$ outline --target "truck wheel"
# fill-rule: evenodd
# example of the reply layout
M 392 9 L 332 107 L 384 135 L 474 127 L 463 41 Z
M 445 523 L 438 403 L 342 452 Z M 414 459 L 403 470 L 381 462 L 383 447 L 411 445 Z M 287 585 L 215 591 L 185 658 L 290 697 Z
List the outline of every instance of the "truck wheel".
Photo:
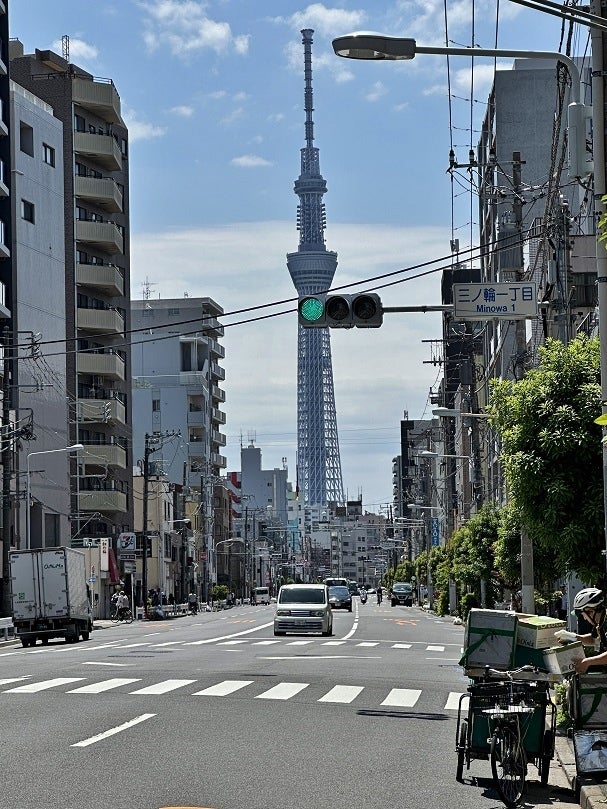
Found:
M 81 634 L 81 636 L 83 641 L 87 641 L 89 638 L 89 631 L 83 631 Z
M 47 645 L 49 641 L 49 640 L 48 636 L 42 636 L 41 638 L 41 642 L 43 645 Z

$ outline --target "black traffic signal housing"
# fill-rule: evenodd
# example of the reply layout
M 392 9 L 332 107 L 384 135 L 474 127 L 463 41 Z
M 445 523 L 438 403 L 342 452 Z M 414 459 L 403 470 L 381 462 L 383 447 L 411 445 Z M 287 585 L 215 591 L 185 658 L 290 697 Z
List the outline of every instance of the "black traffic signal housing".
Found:
M 299 325 L 305 328 L 377 328 L 381 326 L 383 321 L 383 308 L 379 296 L 374 293 L 334 294 L 321 293 L 300 297 L 298 305 L 298 315 Z

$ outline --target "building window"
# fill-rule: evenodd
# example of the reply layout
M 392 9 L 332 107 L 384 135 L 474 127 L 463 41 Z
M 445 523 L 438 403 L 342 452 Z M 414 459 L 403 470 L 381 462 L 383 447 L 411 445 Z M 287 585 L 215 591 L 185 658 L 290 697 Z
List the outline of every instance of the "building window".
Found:
M 20 124 L 20 150 L 30 156 L 34 157 L 34 149 L 33 128 L 27 124 L 21 121 Z
M 35 223 L 35 208 L 34 204 L 26 200 L 22 199 L 21 202 L 21 215 L 23 219 L 31 223 Z
M 51 167 L 55 167 L 55 149 L 49 145 L 43 142 L 43 161 Z
M 180 310 L 177 306 L 177 308 L 173 307 L 168 307 L 167 310 L 167 314 L 168 316 L 180 314 Z
M 74 117 L 75 125 L 75 130 L 78 132 L 85 132 L 86 128 L 86 124 L 85 119 L 81 116 L 76 113 Z
M 158 399 L 153 399 L 152 402 L 152 411 L 155 412 L 159 412 L 161 408 L 160 407 L 160 400 Z

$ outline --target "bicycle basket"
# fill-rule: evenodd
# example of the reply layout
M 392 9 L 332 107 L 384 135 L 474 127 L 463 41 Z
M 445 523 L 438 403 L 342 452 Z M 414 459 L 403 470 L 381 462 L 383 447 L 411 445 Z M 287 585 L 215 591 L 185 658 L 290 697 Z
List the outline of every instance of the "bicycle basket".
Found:
M 471 746 L 478 751 L 488 752 L 494 722 L 484 711 L 494 709 L 507 709 L 513 706 L 518 707 L 529 706 L 535 708 L 532 713 L 520 712 L 520 725 L 524 740 L 524 748 L 528 754 L 535 755 L 540 751 L 543 738 L 548 694 L 546 689 L 531 682 L 500 682 L 498 683 L 480 683 L 472 685 L 468 688 L 470 694 L 469 715 L 472 726 Z

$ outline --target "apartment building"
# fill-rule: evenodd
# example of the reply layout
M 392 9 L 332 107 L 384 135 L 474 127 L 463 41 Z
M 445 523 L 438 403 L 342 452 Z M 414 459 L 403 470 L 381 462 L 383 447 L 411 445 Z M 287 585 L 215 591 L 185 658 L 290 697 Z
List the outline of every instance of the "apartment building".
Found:
M 120 98 L 112 79 L 98 79 L 49 49 L 25 55 L 21 41 L 10 40 L 10 72 L 14 81 L 51 106 L 55 117 L 63 123 L 63 189 L 65 276 L 66 387 L 69 404 L 69 444 L 83 443 L 71 481 L 72 536 L 114 536 L 131 529 L 133 518 L 131 481 L 130 322 L 128 132 L 121 117 Z

